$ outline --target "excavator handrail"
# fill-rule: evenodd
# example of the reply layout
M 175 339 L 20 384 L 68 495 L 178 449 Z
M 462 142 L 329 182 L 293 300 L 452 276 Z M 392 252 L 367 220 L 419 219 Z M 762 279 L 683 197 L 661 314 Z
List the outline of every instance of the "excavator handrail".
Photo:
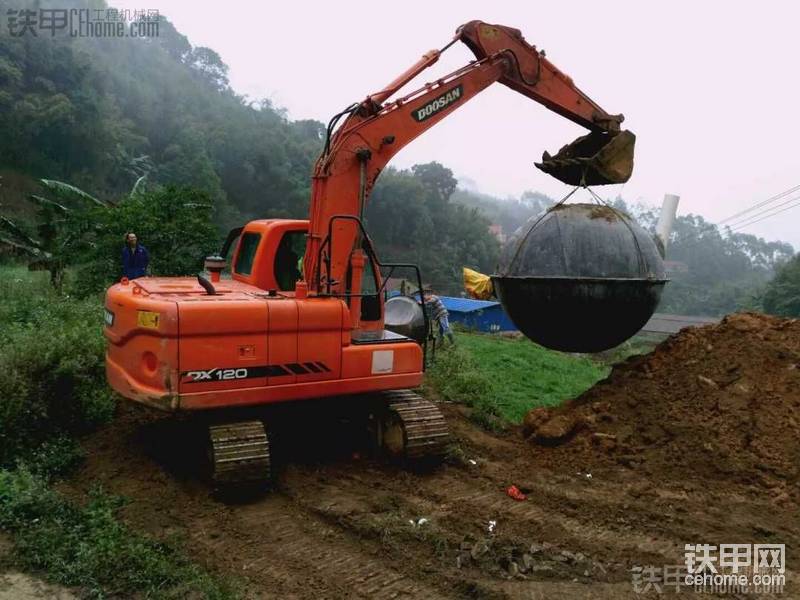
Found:
M 365 250 L 368 258 L 375 266 L 392 268 L 392 273 L 395 268 L 410 268 L 415 271 L 418 287 L 423 305 L 423 317 L 425 330 L 428 331 L 430 326 L 428 314 L 424 306 L 424 298 L 422 298 L 423 284 L 420 267 L 413 263 L 385 263 L 380 261 L 362 221 L 359 217 L 351 215 L 334 215 L 330 221 L 328 234 L 320 246 L 320 255 L 317 261 L 316 281 L 319 290 L 321 285 L 321 267 L 323 263 L 321 255 L 323 248 L 330 243 L 333 237 L 333 223 L 337 220 L 347 220 L 354 221 L 358 226 L 362 235 L 362 246 Z M 331 292 L 332 281 L 326 276 L 326 291 L 317 293 L 317 297 L 336 297 L 340 298 L 365 297 L 379 297 L 383 292 L 391 275 L 387 275 L 383 280 L 380 287 L 375 293 L 367 294 L 346 292 L 342 294 Z M 427 354 L 427 336 L 423 344 L 423 371 L 425 367 Z M 329 268 L 329 261 L 325 261 Z

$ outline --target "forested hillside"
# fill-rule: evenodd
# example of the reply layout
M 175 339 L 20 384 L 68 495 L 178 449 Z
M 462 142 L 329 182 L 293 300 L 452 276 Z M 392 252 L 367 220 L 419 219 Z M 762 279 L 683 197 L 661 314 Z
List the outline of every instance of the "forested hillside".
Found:
M 5 25 L 0 34 L 0 166 L 33 176 L 64 180 L 96 194 L 112 197 L 130 189 L 139 176 L 146 174 L 151 182 L 188 185 L 206 190 L 217 203 L 219 215 L 226 223 L 257 215 L 296 216 L 304 214 L 308 199 L 310 165 L 319 149 L 322 124 L 314 121 L 290 121 L 267 102 L 251 102 L 235 93 L 228 85 L 227 66 L 212 48 L 195 47 L 162 16 L 158 38 L 72 38 L 65 35 L 12 36 Z M 66 8 L 87 6 L 86 2 L 72 0 L 53 2 L 46 0 L 40 5 Z
M 12 36 L 10 27 L 0 27 L 0 210 L 32 233 L 36 213 L 26 200 L 29 193 L 39 193 L 36 181 L 43 178 L 65 181 L 111 202 L 125 197 L 137 180 L 152 191 L 169 185 L 194 187 L 212 200 L 214 221 L 221 233 L 251 218 L 306 216 L 312 166 L 322 146 L 323 123 L 311 120 L 294 121 L 267 101 L 255 101 L 237 94 L 228 84 L 228 67 L 213 49 L 193 45 L 162 14 L 157 37 L 143 38 L 72 38 L 64 33 Z M 555 201 L 539 192 L 527 191 L 518 198 L 502 199 L 456 188 L 456 181 L 446 165 L 431 163 L 403 171 L 390 168 L 380 177 L 367 212 L 368 223 L 384 260 L 411 260 L 422 265 L 426 279 L 442 292 L 459 294 L 461 266 L 492 272 L 499 256 L 499 242 L 487 231 L 490 224 L 499 225 L 508 236 Z M 792 247 L 741 233 L 729 235 L 697 216 L 679 216 L 669 259 L 683 263 L 686 270 L 673 273 L 661 309 L 692 314 L 720 314 L 745 307 L 760 307 L 764 288 L 777 267 L 792 255 Z M 41 0 L 41 8 L 106 7 L 102 2 Z M 656 216 L 648 210 L 634 209 L 636 216 L 652 229 Z
M 256 217 L 304 217 L 307 213 L 312 165 L 322 146 L 323 124 L 314 120 L 293 121 L 267 101 L 253 101 L 237 94 L 228 84 L 228 67 L 213 49 L 194 46 L 162 16 L 157 38 L 72 38 L 65 35 L 12 36 L 6 26 L 0 30 L 0 177 L 0 212 L 24 220 L 34 214 L 25 207 L 27 194 L 36 190 L 34 179 L 45 178 L 68 182 L 97 196 L 112 199 L 124 197 L 143 175 L 148 188 L 168 185 L 189 186 L 203 191 L 214 201 L 216 222 L 222 230 Z M 370 216 L 372 230 L 386 259 L 415 259 L 425 267 L 426 278 L 449 292 L 458 291 L 461 264 L 491 270 L 499 248 L 487 229 L 489 222 L 472 211 L 448 203 L 456 182 L 447 168 L 437 165 L 404 172 L 391 170 L 381 178 L 375 191 Z M 88 3 L 75 0 L 58 3 L 45 0 L 41 7 L 86 7 Z M 400 230 L 392 213 L 401 206 L 404 213 Z
M 463 289 L 461 268 L 466 266 L 486 272 L 493 272 L 499 256 L 500 242 L 488 232 L 492 222 L 479 208 L 469 207 L 457 201 L 455 193 L 457 182 L 450 170 L 436 162 L 415 166 L 410 171 L 400 171 L 390 168 L 384 172 L 372 195 L 372 200 L 367 210 L 367 224 L 383 256 L 399 261 L 410 261 L 422 266 L 424 279 L 440 292 L 459 295 Z

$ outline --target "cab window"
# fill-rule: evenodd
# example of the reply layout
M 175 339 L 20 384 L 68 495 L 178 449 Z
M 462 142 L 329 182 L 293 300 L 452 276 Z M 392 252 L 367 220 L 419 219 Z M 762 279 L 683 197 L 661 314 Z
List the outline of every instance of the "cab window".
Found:
M 302 261 L 304 256 L 306 244 L 306 231 L 288 231 L 283 235 L 276 252 L 274 264 L 274 274 L 278 287 L 282 291 L 293 291 L 298 280 L 302 278 Z
M 262 234 L 251 232 L 247 232 L 242 235 L 240 240 L 237 258 L 235 265 L 235 272 L 242 275 L 250 275 L 252 271 L 254 259 Z

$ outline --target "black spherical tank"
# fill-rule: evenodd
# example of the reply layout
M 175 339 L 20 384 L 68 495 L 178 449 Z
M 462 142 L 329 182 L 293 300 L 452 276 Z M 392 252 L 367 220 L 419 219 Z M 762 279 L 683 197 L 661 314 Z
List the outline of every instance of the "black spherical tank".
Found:
M 666 280 L 663 262 L 654 238 L 624 213 L 605 205 L 585 204 L 560 204 L 551 209 L 529 227 L 506 250 L 501 268 L 492 278 L 497 295 L 512 321 L 528 338 L 548 348 L 570 352 L 598 352 L 617 346 L 638 332 L 652 315 L 658 305 Z

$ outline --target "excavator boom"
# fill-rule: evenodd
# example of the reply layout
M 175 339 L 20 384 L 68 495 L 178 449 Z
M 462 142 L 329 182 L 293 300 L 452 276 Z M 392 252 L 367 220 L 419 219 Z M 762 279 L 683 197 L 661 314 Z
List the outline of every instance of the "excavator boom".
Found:
M 632 172 L 634 135 L 619 129 L 624 116 L 608 113 L 578 88 L 569 77 L 557 68 L 534 46 L 528 44 L 517 29 L 473 21 L 458 28 L 454 39 L 441 50 L 430 50 L 416 63 L 384 88 L 337 115 L 330 123 L 324 151 L 316 163 L 313 179 L 308 243 L 304 259 L 304 272 L 309 291 L 351 296 L 359 292 L 364 261 L 362 237 L 355 222 L 343 217 L 363 217 L 369 195 L 378 176 L 393 156 L 413 140 L 495 82 L 501 83 L 591 131 L 588 135 L 565 147 L 554 156 L 545 153 L 539 168 L 569 185 L 593 185 L 626 182 Z M 457 41 L 463 41 L 473 52 L 477 59 L 464 67 L 391 102 L 386 102 L 415 77 L 437 62 L 441 53 Z M 358 328 L 360 308 L 358 297 L 350 303 L 353 322 Z

